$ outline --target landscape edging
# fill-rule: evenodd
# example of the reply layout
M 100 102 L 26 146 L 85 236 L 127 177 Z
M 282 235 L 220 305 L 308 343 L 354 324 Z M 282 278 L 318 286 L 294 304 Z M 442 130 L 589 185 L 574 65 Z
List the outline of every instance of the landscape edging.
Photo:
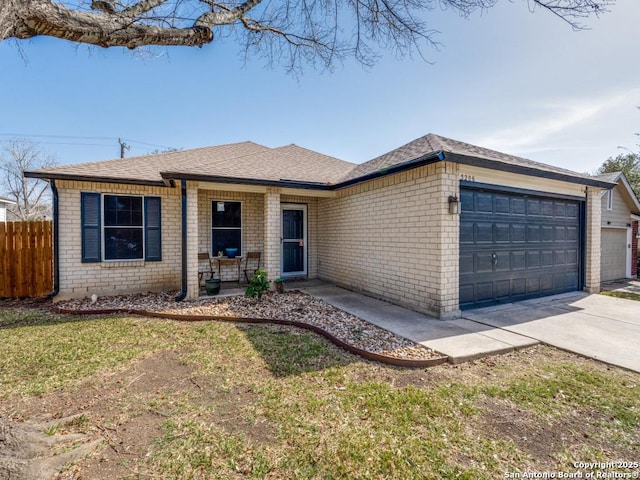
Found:
M 121 314 L 132 314 L 152 318 L 165 318 L 180 321 L 211 321 L 209 320 L 228 322 L 264 324 L 275 324 L 299 327 L 320 334 L 336 345 L 350 352 L 366 359 L 396 366 L 412 368 L 423 368 L 435 366 L 445 363 L 449 360 L 448 356 L 422 360 L 418 359 L 406 359 L 379 354 L 367 351 L 346 343 L 320 327 L 302 322 L 278 319 L 272 319 L 248 317 L 240 317 L 205 315 L 187 315 L 171 313 L 153 312 L 144 310 L 120 308 L 87 310 L 77 310 L 52 307 L 55 313 L 70 315 L 98 315 Z

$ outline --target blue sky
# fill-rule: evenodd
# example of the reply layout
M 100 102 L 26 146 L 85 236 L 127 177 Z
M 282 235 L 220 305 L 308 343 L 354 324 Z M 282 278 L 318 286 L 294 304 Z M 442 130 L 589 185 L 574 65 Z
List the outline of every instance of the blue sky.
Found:
M 620 0 L 610 13 L 586 21 L 592 29 L 577 32 L 552 15 L 540 10 L 530 14 L 525 1 L 513 0 L 464 20 L 451 11 L 429 12 L 430 26 L 442 32 L 435 38 L 443 44 L 439 50 L 425 50 L 429 64 L 417 57 L 397 59 L 389 52 L 381 52 L 383 58 L 368 70 L 349 60 L 331 72 L 318 72 L 307 68 L 300 78 L 291 77 L 281 67 L 266 68 L 260 59 L 244 63 L 233 41 L 217 41 L 203 48 L 172 48 L 158 51 L 155 57 L 145 58 L 120 49 L 92 49 L 53 39 L 39 38 L 21 44 L 21 51 L 8 41 L 0 45 L 0 89 L 3 109 L 0 118 L 0 142 L 9 139 L 8 133 L 33 136 L 43 150 L 55 154 L 60 164 L 116 158 L 119 154 L 118 137 L 124 138 L 132 147 L 127 156 L 146 154 L 159 146 L 187 148 L 249 140 L 272 147 L 293 143 L 359 164 L 430 132 L 578 171 L 593 171 L 608 157 L 623 153 L 619 146 L 637 151 L 640 140 L 634 133 L 640 131 L 640 41 L 640 1 Z

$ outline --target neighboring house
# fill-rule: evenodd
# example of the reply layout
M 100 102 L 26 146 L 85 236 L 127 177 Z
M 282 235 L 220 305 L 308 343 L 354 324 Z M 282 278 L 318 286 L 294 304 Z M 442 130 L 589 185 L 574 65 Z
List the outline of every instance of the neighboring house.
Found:
M 9 207 L 16 204 L 16 202 L 15 201 L 5 197 L 0 196 L 0 222 L 6 222 L 8 219 L 7 211 L 8 207 Z
M 597 176 L 596 178 L 616 184 L 614 188 L 602 192 L 601 243 L 601 281 L 603 282 L 625 278 L 637 278 L 638 230 L 638 223 L 640 219 L 640 203 L 623 172 L 616 172 Z
M 59 294 L 74 296 L 168 289 L 180 289 L 179 299 L 198 297 L 198 252 L 215 254 L 223 247 L 237 247 L 242 253 L 261 250 L 268 277 L 319 278 L 442 318 L 457 317 L 463 309 L 577 290 L 598 291 L 600 286 L 600 231 L 601 191 L 615 186 L 608 181 L 430 134 L 359 166 L 293 145 L 269 148 L 248 142 L 146 156 L 57 167 L 28 172 L 27 176 L 50 179 L 58 209 L 57 264 Z

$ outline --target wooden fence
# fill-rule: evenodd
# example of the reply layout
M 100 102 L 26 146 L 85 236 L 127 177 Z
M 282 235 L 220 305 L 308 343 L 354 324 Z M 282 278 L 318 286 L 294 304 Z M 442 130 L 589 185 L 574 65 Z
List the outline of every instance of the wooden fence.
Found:
M 46 295 L 53 290 L 53 230 L 51 221 L 34 221 L 32 222 L 0 222 L 0 297 L 34 297 Z

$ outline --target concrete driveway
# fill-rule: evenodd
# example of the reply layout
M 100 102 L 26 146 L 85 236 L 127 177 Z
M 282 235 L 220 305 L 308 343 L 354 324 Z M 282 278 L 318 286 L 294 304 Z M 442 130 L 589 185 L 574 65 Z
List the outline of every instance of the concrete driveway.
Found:
M 589 295 L 582 293 L 572 293 L 511 304 L 463 312 L 464 318 L 488 327 L 493 327 L 543 342 L 553 346 L 635 371 L 640 372 L 640 302 L 599 295 Z

